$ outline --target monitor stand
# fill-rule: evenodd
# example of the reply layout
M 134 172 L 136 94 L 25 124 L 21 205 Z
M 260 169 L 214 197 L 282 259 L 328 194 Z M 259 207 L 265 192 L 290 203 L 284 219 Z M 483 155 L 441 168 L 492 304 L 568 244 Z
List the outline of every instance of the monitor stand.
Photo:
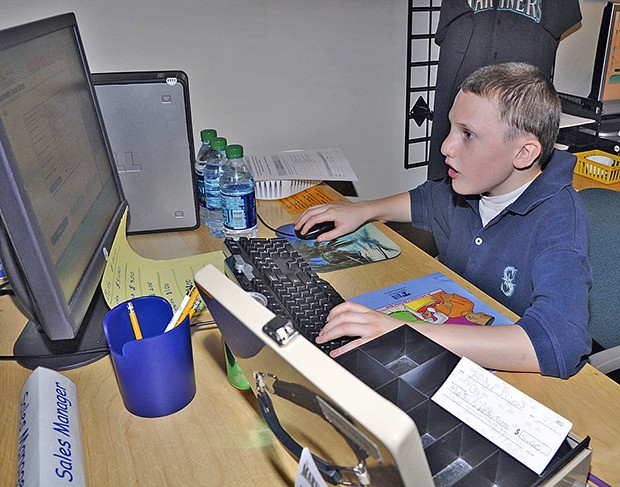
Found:
M 103 320 L 109 309 L 99 288 L 98 288 L 75 339 L 55 341 L 49 339 L 36 323 L 29 321 L 15 343 L 13 351 L 14 355 L 18 357 L 17 362 L 23 366 L 32 369 L 41 366 L 56 370 L 65 370 L 79 367 L 96 361 L 108 354 L 107 343 L 103 329 Z M 87 351 L 95 349 L 99 351 L 90 353 Z

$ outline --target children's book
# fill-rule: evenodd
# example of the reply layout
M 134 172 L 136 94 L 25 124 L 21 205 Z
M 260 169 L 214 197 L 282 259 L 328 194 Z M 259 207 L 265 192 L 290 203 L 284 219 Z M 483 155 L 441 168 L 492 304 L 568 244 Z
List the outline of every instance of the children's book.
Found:
M 441 273 L 439 272 L 352 298 L 350 300 L 405 321 L 414 322 L 427 322 L 439 324 L 449 323 L 471 325 L 492 325 L 512 324 L 511 320 L 481 301 L 471 293 Z

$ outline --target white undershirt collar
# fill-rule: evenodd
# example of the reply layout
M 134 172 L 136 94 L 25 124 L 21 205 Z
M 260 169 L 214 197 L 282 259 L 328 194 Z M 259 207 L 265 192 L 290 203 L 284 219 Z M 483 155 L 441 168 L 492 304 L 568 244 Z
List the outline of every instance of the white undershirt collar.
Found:
M 532 180 L 513 191 L 508 193 L 496 196 L 481 196 L 479 203 L 479 211 L 483 226 L 485 226 L 505 208 L 517 200 L 520 195 L 527 189 L 534 179 Z

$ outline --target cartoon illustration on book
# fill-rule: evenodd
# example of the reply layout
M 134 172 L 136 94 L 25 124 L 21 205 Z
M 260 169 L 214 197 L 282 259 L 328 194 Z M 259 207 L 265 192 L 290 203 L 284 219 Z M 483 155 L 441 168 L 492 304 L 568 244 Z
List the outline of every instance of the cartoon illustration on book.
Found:
M 439 289 L 426 295 L 418 297 L 413 300 L 387 306 L 378 310 L 405 321 L 424 321 L 437 324 L 452 323 L 478 325 L 489 325 L 494 321 L 494 317 L 480 311 L 475 311 L 473 302 L 465 297 L 455 293 L 447 293 Z
M 350 299 L 360 303 L 404 321 L 422 321 L 439 324 L 490 325 L 507 324 L 512 323 L 509 319 L 481 301 L 468 291 L 440 273 L 435 273 Z

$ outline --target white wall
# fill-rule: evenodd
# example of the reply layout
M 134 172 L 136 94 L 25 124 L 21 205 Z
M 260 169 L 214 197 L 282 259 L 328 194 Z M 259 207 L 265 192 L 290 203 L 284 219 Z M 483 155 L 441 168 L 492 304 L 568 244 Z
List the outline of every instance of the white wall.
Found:
M 68 11 L 76 13 L 92 71 L 182 69 L 189 74 L 195 137 L 203 127 L 214 127 L 231 142 L 244 144 L 246 152 L 265 153 L 288 149 L 337 147 L 345 152 L 360 179 L 355 185 L 361 199 L 377 197 L 408 189 L 425 179 L 427 169 L 403 170 L 407 0 L 179 0 L 172 2 L 155 0 L 0 0 L 0 28 Z M 558 52 L 555 81 L 559 90 L 587 96 L 600 18 L 606 0 L 580 0 L 584 20 L 580 28 L 561 42 Z
M 426 170 L 404 171 L 403 165 L 406 58 L 407 1 L 401 0 L 181 0 L 174 2 L 154 0 L 0 0 L 0 28 L 67 11 L 75 12 L 92 71 L 183 69 L 189 76 L 195 138 L 201 128 L 214 127 L 231 142 L 244 144 L 247 153 L 264 153 L 297 148 L 340 148 L 349 159 L 360 181 L 355 185 L 360 198 L 372 198 L 407 189 L 425 178 Z

